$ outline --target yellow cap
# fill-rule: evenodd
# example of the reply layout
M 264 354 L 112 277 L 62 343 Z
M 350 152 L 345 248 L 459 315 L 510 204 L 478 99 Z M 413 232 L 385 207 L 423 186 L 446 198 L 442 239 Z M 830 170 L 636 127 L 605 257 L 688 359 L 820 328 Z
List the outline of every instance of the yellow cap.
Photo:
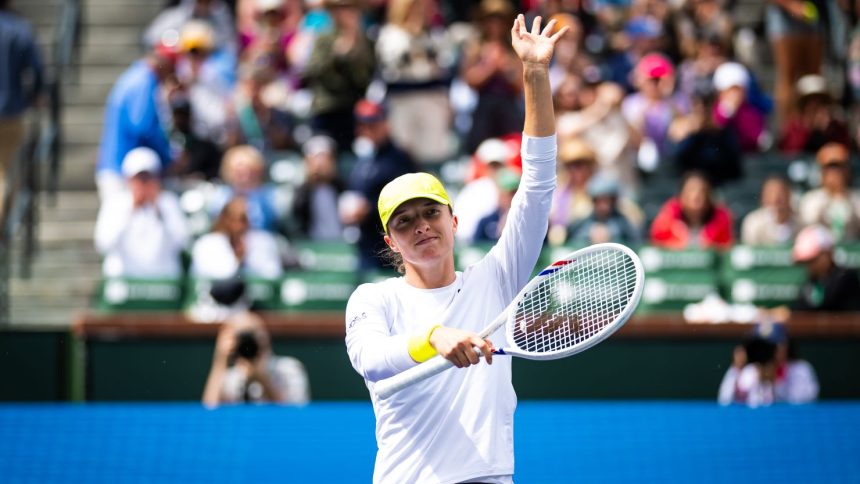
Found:
M 383 187 L 378 200 L 378 209 L 383 227 L 387 233 L 387 223 L 394 212 L 403 202 L 419 198 L 426 198 L 452 207 L 452 203 L 442 183 L 433 175 L 426 173 L 409 173 L 396 178 Z

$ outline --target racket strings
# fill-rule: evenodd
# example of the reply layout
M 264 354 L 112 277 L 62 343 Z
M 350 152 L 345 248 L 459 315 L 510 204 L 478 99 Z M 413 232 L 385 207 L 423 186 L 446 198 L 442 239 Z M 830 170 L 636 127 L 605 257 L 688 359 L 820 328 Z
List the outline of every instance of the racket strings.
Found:
M 560 265 L 523 298 L 516 312 L 512 329 L 512 343 L 521 350 L 534 353 L 547 353 L 577 346 L 598 335 L 622 313 L 630 302 L 636 286 L 636 270 L 634 261 L 623 251 L 608 249 L 585 254 L 564 265 Z

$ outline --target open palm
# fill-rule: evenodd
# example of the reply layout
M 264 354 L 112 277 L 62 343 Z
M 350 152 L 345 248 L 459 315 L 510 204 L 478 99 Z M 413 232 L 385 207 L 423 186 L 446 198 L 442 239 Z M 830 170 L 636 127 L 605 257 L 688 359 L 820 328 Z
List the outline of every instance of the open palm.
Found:
M 541 17 L 536 17 L 533 22 L 531 32 L 527 30 L 524 17 L 521 13 L 515 20 L 512 30 L 512 46 L 523 63 L 530 63 L 549 64 L 552 57 L 555 45 L 560 37 L 566 33 L 569 27 L 565 26 L 554 34 L 550 35 L 556 23 L 554 19 L 549 21 L 542 31 L 540 27 L 541 23 Z

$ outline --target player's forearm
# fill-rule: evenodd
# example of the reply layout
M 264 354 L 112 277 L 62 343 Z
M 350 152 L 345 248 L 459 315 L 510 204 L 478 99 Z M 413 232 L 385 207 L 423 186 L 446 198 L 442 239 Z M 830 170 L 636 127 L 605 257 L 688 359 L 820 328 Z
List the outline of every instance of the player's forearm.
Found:
M 528 136 L 539 137 L 546 137 L 555 133 L 555 120 L 549 76 L 549 66 L 541 63 L 523 63 L 523 75 L 525 106 L 525 120 L 523 132 Z

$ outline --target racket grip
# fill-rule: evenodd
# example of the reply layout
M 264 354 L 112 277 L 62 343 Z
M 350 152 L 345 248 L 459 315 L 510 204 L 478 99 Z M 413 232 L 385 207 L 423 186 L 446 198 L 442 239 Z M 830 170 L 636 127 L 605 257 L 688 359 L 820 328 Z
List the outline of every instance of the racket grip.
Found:
M 374 391 L 378 398 L 385 399 L 397 392 L 405 388 L 442 372 L 454 366 L 450 361 L 440 356 L 435 356 L 434 358 L 375 384 Z

